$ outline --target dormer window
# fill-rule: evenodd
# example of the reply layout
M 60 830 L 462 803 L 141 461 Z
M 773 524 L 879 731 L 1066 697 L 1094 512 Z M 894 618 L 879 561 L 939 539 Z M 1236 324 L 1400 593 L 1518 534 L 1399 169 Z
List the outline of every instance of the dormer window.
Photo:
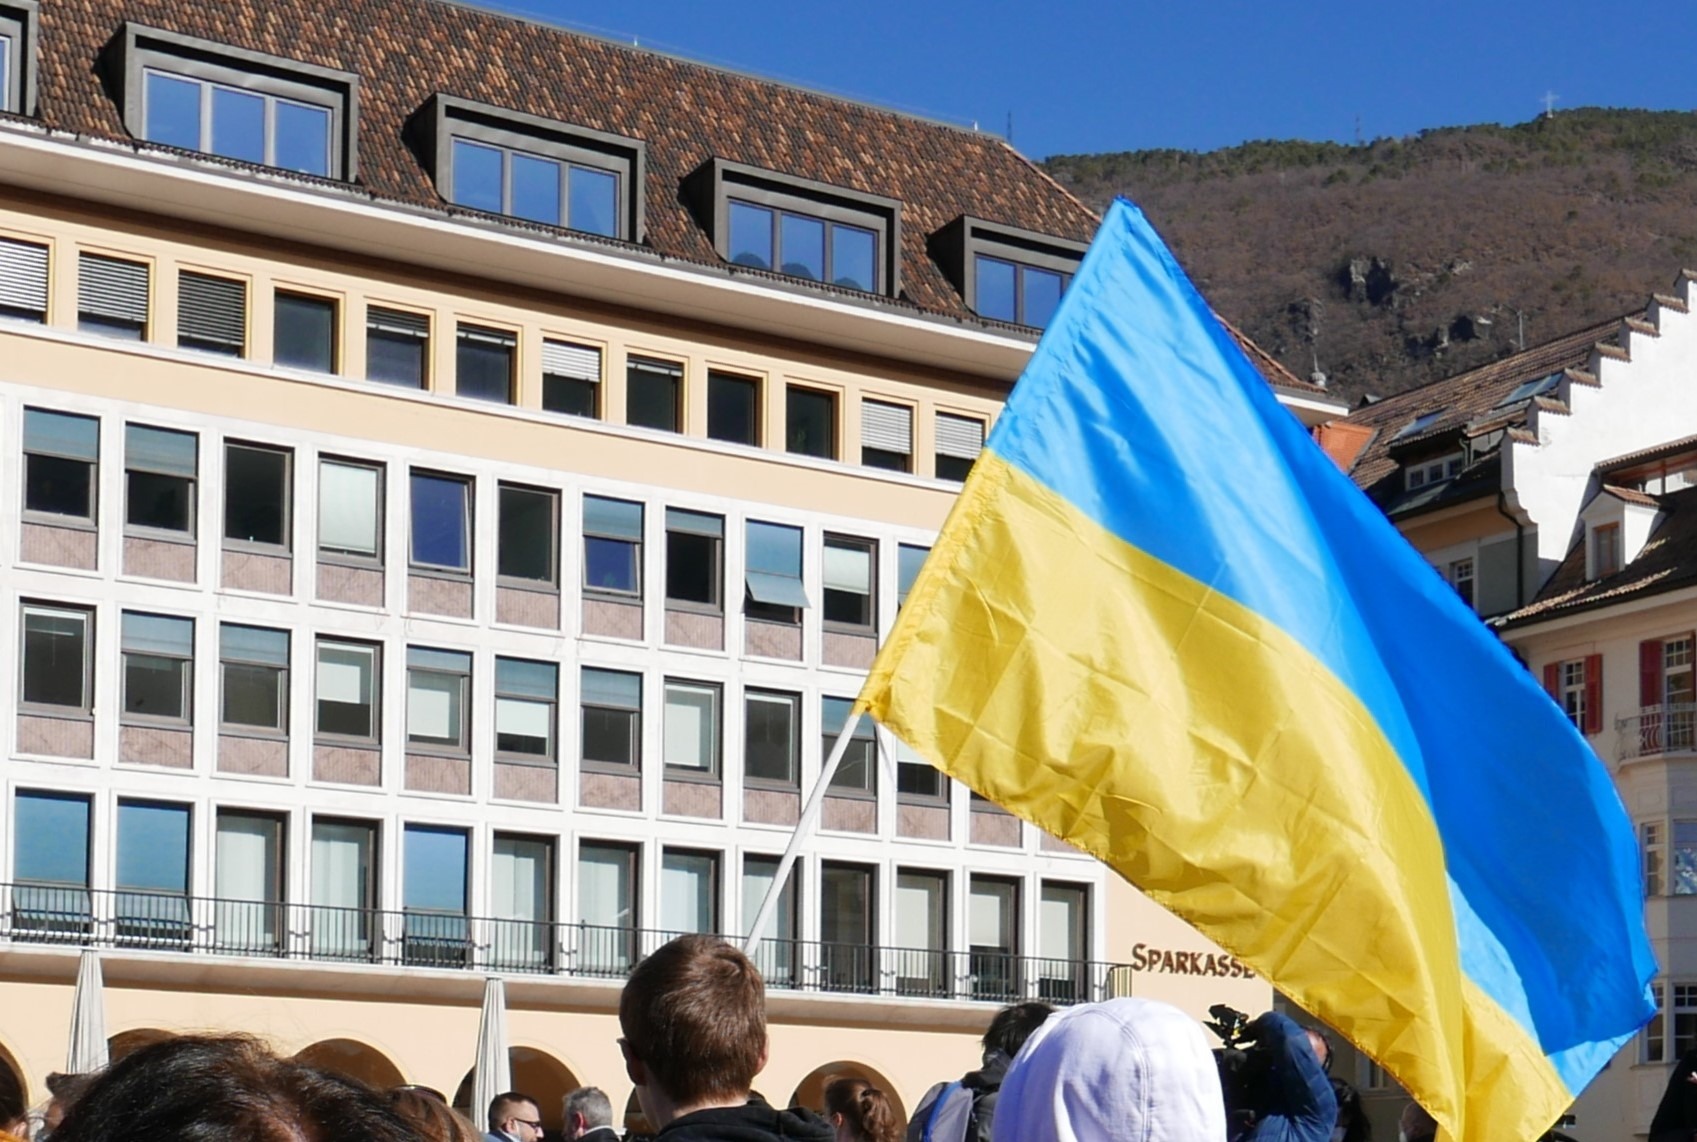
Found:
M 1620 570 L 1622 565 L 1622 546 L 1621 527 L 1619 523 L 1594 524 L 1590 529 L 1592 578 L 1601 578 L 1614 574 Z
M 1435 410 L 1419 414 L 1401 427 L 1391 439 L 1393 443 L 1414 437 L 1426 431 L 1434 425 L 1442 415 L 1442 410 Z
M 733 265 L 772 272 L 848 290 L 891 296 L 899 295 L 900 203 L 892 199 L 714 158 L 686 179 L 686 189 L 699 221 L 707 229 L 721 258 Z
M 126 126 L 137 139 L 297 173 L 351 181 L 357 172 L 358 77 L 353 74 L 130 24 L 116 43 L 123 83 L 123 113 Z
M 37 0 L 0 0 L 0 111 L 21 114 L 31 114 L 34 102 L 34 55 L 37 21 Z
M 929 244 L 931 254 L 960 291 L 966 305 L 983 318 L 1037 328 L 1047 327 L 1087 248 L 1084 244 L 963 215 L 932 235 Z
M 1451 455 L 1427 461 L 1411 463 L 1405 468 L 1405 487 L 1410 491 L 1444 482 L 1457 476 L 1463 467 L 1464 457 L 1460 452 Z
M 630 241 L 642 240 L 642 190 L 645 174 L 645 147 L 641 141 L 438 93 L 415 119 L 411 131 L 444 200 L 459 206 L 551 226 Z

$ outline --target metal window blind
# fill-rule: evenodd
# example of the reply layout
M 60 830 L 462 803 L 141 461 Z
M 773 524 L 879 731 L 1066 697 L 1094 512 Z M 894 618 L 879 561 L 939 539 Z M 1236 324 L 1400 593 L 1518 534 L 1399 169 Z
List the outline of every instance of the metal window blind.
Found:
M 863 447 L 907 455 L 911 453 L 912 429 L 912 408 L 872 401 L 863 401 L 861 407 L 861 435 Z
M 367 318 L 367 326 L 369 330 L 390 334 L 410 336 L 422 339 L 429 336 L 429 318 L 423 315 L 375 307 L 369 307 Z
M 132 424 L 126 426 L 125 468 L 191 478 L 196 477 L 197 457 L 197 437 L 192 433 L 167 430 Z
M 642 677 L 638 674 L 584 668 L 581 677 L 581 704 L 636 710 L 640 710 Z
M 723 517 L 677 509 L 668 508 L 666 514 L 667 531 L 691 533 L 718 539 L 723 537 L 724 525 Z
M 54 455 L 76 460 L 94 462 L 98 460 L 99 440 L 99 422 L 96 418 L 29 408 L 24 415 L 24 450 L 29 453 Z
M 981 420 L 938 413 L 936 420 L 935 432 L 936 440 L 936 451 L 940 454 L 967 460 L 976 460 L 982 450 L 984 439 L 984 424 Z
M 194 625 L 191 619 L 148 614 L 127 611 L 122 613 L 121 632 L 121 649 L 126 652 L 192 658 Z
M 179 275 L 179 338 L 228 346 L 239 349 L 245 345 L 246 307 L 246 284 L 235 280 L 213 277 L 185 271 Z
M 516 336 L 512 333 L 475 326 L 461 325 L 457 331 L 459 339 L 510 349 L 516 347 Z
M 222 659 L 255 663 L 287 668 L 289 653 L 289 634 L 285 631 L 231 624 L 223 624 L 220 629 L 220 653 Z
M 79 313 L 86 316 L 129 323 L 139 326 L 146 324 L 148 307 L 149 267 L 145 264 L 84 253 L 79 257 Z
M 0 308 L 45 315 L 47 306 L 48 250 L 46 246 L 10 240 L 0 240 Z
M 496 691 L 500 694 L 550 700 L 554 700 L 557 694 L 557 668 L 554 664 L 506 658 L 496 658 Z
M 602 362 L 600 349 L 592 347 L 544 339 L 542 350 L 542 367 L 545 375 L 599 382 L 602 376 Z

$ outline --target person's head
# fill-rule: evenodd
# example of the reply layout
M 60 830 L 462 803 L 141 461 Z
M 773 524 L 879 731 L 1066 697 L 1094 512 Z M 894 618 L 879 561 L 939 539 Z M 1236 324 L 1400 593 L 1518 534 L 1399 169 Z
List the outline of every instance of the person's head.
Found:
M 994 1142 L 1055 1142 L 1077 1138 L 1113 1142 L 1144 1142 L 1148 1139 L 1185 1139 L 1189 1142 L 1225 1142 L 1226 1118 L 1217 1069 L 1199 1024 L 1178 1009 L 1153 1000 L 1124 998 L 1076 1006 L 1054 1014 L 1030 1036 L 1003 1078 L 993 1122 Z
M 862 1079 L 849 1077 L 839 1077 L 829 1082 L 824 1089 L 825 1112 L 836 1131 L 836 1142 L 898 1142 L 901 1136 L 894 1109 L 885 1093 Z
M 414 1086 L 404 1086 L 391 1089 L 385 1095 L 392 1109 L 415 1130 L 422 1142 L 480 1142 L 480 1136 L 471 1123 L 448 1106 L 440 1093 L 429 1088 Z
M 536 1100 L 520 1092 L 510 1091 L 495 1096 L 488 1108 L 488 1130 L 503 1133 L 519 1142 L 539 1142 L 542 1136 L 542 1128 L 539 1105 Z
M 1011 1060 L 1034 1031 L 1043 1024 L 1055 1009 L 1049 1004 L 1039 1001 L 1028 1001 L 1004 1007 L 993 1017 L 981 1040 L 985 1059 L 998 1052 Z
M 53 1136 L 56 1142 L 175 1142 L 187 1138 L 216 1138 L 224 1142 L 333 1142 L 354 1137 L 363 1142 L 418 1142 L 418 1134 L 376 1092 L 354 1080 L 320 1071 L 296 1060 L 279 1058 L 257 1040 L 244 1036 L 177 1036 L 137 1048 L 94 1078 L 76 1099 Z
M 1417 1103 L 1411 1101 L 1405 1107 L 1401 1115 L 1399 1126 L 1399 1137 L 1405 1142 L 1432 1142 L 1437 1132 L 1437 1123 L 1428 1112 Z
M 57 1131 L 68 1111 L 89 1088 L 99 1073 L 80 1074 L 76 1073 L 54 1072 L 48 1074 L 45 1081 L 51 1098 L 42 1116 L 42 1128 L 49 1133 Z
M 1323 1069 L 1329 1073 L 1331 1061 L 1331 1047 L 1329 1042 L 1321 1032 L 1307 1027 L 1306 1032 L 1310 1046 Z
M 676 938 L 640 962 L 632 972 L 620 997 L 621 1046 L 628 1074 L 651 1128 L 658 1130 L 686 1112 L 716 1106 L 734 1106 L 746 1102 L 753 1078 L 765 1066 L 767 1046 L 763 981 L 751 961 L 737 949 L 715 936 L 687 935 Z
M 1371 1124 L 1363 1105 L 1359 1091 L 1352 1084 L 1333 1076 L 1330 1080 L 1338 1106 L 1336 1122 L 1332 1134 L 1332 1142 L 1369 1142 L 1371 1134 Z
M 599 1087 L 581 1087 L 566 1095 L 563 1100 L 563 1112 L 565 1135 L 568 1140 L 576 1140 L 589 1131 L 601 1127 L 611 1127 L 613 1122 L 613 1112 L 610 1099 Z

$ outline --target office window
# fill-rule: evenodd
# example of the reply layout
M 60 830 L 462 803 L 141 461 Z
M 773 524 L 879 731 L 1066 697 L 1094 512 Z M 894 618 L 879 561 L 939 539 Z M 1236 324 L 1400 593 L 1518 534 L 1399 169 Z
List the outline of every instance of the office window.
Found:
M 231 443 L 225 446 L 225 540 L 285 549 L 289 548 L 291 453 L 286 450 Z
M 799 784 L 800 700 L 798 695 L 754 690 L 745 693 L 745 738 L 744 767 L 745 777 L 752 782 L 764 782 L 793 787 Z
M 1070 279 L 1070 275 L 1053 270 L 980 254 L 974 264 L 976 299 L 976 312 L 984 317 L 1037 328 L 1044 328 L 1051 318 Z
M 809 605 L 802 581 L 802 529 L 795 527 L 751 521 L 747 525 L 746 568 L 745 572 L 746 612 L 750 618 L 789 623 L 799 622 L 800 611 Z
M 129 527 L 192 536 L 195 529 L 194 513 L 198 438 L 194 433 L 174 431 L 131 424 L 125 427 L 126 523 Z
M 1088 903 L 1088 890 L 1085 886 L 1044 882 L 1041 887 L 1038 920 L 1038 961 L 1035 965 L 1039 998 L 1052 1003 L 1075 1003 L 1087 998 L 1090 984 L 1087 974 L 1090 946 Z
M 786 390 L 786 450 L 791 453 L 826 459 L 836 459 L 836 398 L 834 394 L 818 390 L 789 386 Z
M 124 611 L 121 623 L 122 675 L 122 709 L 126 716 L 145 720 L 185 723 L 189 721 L 192 677 L 194 620 Z
M 665 683 L 665 706 L 663 732 L 663 754 L 667 769 L 706 776 L 719 773 L 721 689 L 717 685 L 668 679 Z
M 933 803 L 947 803 L 947 792 L 944 774 L 897 738 L 896 743 L 896 770 L 898 799 L 908 802 Z
M 825 862 L 821 866 L 820 906 L 820 950 L 826 990 L 870 992 L 875 985 L 877 974 L 874 958 L 877 939 L 876 925 L 875 872 L 871 867 Z
M 876 545 L 873 541 L 827 535 L 824 541 L 823 558 L 823 621 L 869 633 L 873 630 L 876 612 L 874 589 L 876 561 Z
M 907 473 L 912 470 L 912 434 L 913 408 L 906 406 L 868 400 L 861 403 L 862 465 Z
M 802 869 L 799 861 L 793 866 L 779 895 L 772 917 L 752 958 L 761 972 L 768 986 L 794 986 L 796 979 L 799 913 L 797 902 Z M 744 857 L 741 901 L 742 935 L 750 934 L 760 909 L 775 879 L 780 863 L 779 857 Z
M 56 792 L 19 790 L 15 797 L 13 827 L 13 878 L 20 884 L 86 889 L 90 884 L 90 861 L 89 857 L 91 801 L 87 796 Z M 76 895 L 86 909 L 86 893 Z M 44 899 L 32 893 L 34 899 Z
M 469 653 L 425 649 L 409 647 L 407 651 L 407 739 L 409 747 L 423 747 L 462 753 L 470 751 L 466 712 L 470 688 L 472 659 Z
M 312 954 L 317 958 L 360 960 L 370 956 L 377 933 L 376 907 L 378 898 L 377 825 L 368 822 L 315 818 L 312 823 L 309 920 Z
M 629 425 L 673 432 L 682 431 L 682 406 L 683 370 L 681 365 L 632 356 L 627 363 L 626 421 Z
M 382 469 L 378 466 L 323 458 L 319 464 L 318 504 L 319 554 L 357 560 L 382 561 Z
M 506 658 L 496 658 L 495 710 L 496 752 L 516 759 L 552 762 L 556 759 L 555 738 L 558 667 L 552 663 Z
M 410 475 L 411 505 L 411 562 L 414 567 L 470 574 L 471 518 L 471 483 L 468 479 L 414 470 Z
M 666 595 L 668 604 L 681 604 L 718 611 L 722 610 L 723 544 L 724 519 L 720 516 L 668 508 L 666 514 L 667 536 Z
M 409 964 L 423 966 L 458 967 L 467 965 L 471 951 L 468 920 L 469 874 L 469 834 L 463 829 L 408 824 L 403 831 L 402 891 L 404 915 L 404 961 Z
M 239 358 L 245 356 L 247 324 L 247 288 L 244 282 L 182 270 L 179 275 L 178 341 L 180 347 L 219 355 Z
M 896 990 L 899 995 L 946 995 L 949 986 L 948 957 L 948 878 L 946 874 L 898 868 L 895 888 L 894 947 L 891 951 L 895 958 Z
M 660 893 L 660 922 L 662 930 L 668 936 L 684 934 L 712 934 L 718 932 L 718 859 L 714 854 L 665 849 L 662 854 Z
M 599 348 L 545 338 L 542 347 L 542 408 L 546 411 L 595 419 L 601 416 L 602 353 Z
M 637 914 L 636 886 L 638 882 L 638 850 L 622 845 L 584 842 L 580 845 L 578 862 L 579 968 L 589 974 L 623 975 L 634 961 Z
M 708 377 L 708 436 L 712 439 L 733 443 L 755 446 L 759 444 L 760 412 L 760 381 L 710 370 Z
M 621 190 L 619 173 L 560 160 L 531 152 L 455 138 L 452 153 L 454 202 L 473 208 L 600 235 L 617 236 Z
M 641 557 L 643 534 L 643 506 L 639 503 L 586 495 L 583 502 L 584 556 L 584 589 L 590 592 L 641 597 Z
M 1019 900 L 1019 882 L 975 876 L 970 879 L 968 919 L 970 952 L 969 963 L 974 999 L 1006 1003 L 1013 998 L 1020 984 L 1018 968 Z
M 930 548 L 902 544 L 898 546 L 897 559 L 898 593 L 898 610 L 904 605 L 923 565 L 930 552 Z
M 581 675 L 582 755 L 584 761 L 612 766 L 635 767 L 640 765 L 642 679 L 640 674 L 585 667 Z
M 935 422 L 935 474 L 938 479 L 963 482 L 982 450 L 985 437 L 985 426 L 982 420 L 938 412 Z
M 27 602 L 22 607 L 23 649 L 20 673 L 22 702 L 26 705 L 87 712 L 92 709 L 92 677 L 93 610 L 52 607 Z
M 216 817 L 214 850 L 215 942 L 220 951 L 257 954 L 273 953 L 280 947 L 284 924 L 282 905 L 285 899 L 284 855 L 285 821 L 281 816 L 243 811 L 219 810 Z
M 557 584 L 558 517 L 558 495 L 554 492 L 502 483 L 498 485 L 497 560 L 498 576 L 531 584 Z
M 40 323 L 45 322 L 48 308 L 48 246 L 10 239 L 0 239 L 0 317 Z M 5 41 L 0 40 L 0 94 L 6 90 L 3 58 Z
M 773 270 L 791 276 L 863 292 L 876 292 L 878 284 L 877 274 L 879 234 L 876 230 L 792 210 L 779 209 L 734 199 L 728 204 L 729 260 L 734 264 Z
M 181 946 L 189 939 L 188 881 L 190 853 L 190 808 L 182 804 L 120 800 L 117 809 L 116 868 L 116 931 L 120 941 L 133 946 Z
M 288 689 L 290 637 L 287 631 L 223 623 L 220 628 L 221 722 L 224 728 L 282 734 L 288 730 Z
M 78 256 L 78 330 L 134 341 L 146 340 L 149 314 L 149 265 L 142 263 L 84 252 Z
M 375 744 L 378 733 L 378 648 L 370 645 L 320 640 L 316 649 L 316 732 L 321 736 L 350 738 Z
M 278 291 L 274 300 L 274 362 L 278 365 L 329 374 L 338 372 L 336 350 L 338 306 L 333 299 Z
M 510 332 L 463 324 L 456 330 L 456 395 L 502 403 L 515 403 L 515 381 L 516 336 Z
M 375 306 L 367 309 L 367 379 L 418 389 L 424 388 L 429 374 L 429 355 L 430 322 L 428 316 Z
M 834 791 L 876 793 L 877 748 L 875 727 L 871 718 L 863 715 L 858 720 L 849 742 L 830 783 Z M 843 729 L 853 705 L 850 699 L 827 697 L 822 699 L 822 760 L 828 757 Z
M 496 833 L 492 841 L 491 937 L 490 966 L 497 970 L 542 971 L 550 967 L 553 955 L 553 927 L 554 843 L 549 839 Z
M 25 408 L 23 438 L 25 474 L 24 507 L 27 512 L 56 517 L 64 521 L 95 522 L 95 494 L 99 447 L 99 422 L 97 418 Z
M 961 292 L 967 306 L 984 318 L 1037 328 L 1048 325 L 1066 287 L 1077 270 L 1086 248 L 1085 243 L 1006 226 L 962 215 L 932 234 L 927 242 L 934 259 Z

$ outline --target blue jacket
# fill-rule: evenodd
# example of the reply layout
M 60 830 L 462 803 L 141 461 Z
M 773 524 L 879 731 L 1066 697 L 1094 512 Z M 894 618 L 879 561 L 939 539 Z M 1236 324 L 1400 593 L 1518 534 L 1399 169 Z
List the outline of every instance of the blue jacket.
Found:
M 1259 1050 L 1265 1051 L 1271 1060 L 1271 1070 L 1263 1113 L 1246 1137 L 1247 1142 L 1329 1142 L 1337 1117 L 1336 1097 L 1328 1077 L 1310 1043 L 1306 1030 L 1288 1017 L 1269 1011 L 1254 1021 L 1247 1030 L 1253 1034 Z

